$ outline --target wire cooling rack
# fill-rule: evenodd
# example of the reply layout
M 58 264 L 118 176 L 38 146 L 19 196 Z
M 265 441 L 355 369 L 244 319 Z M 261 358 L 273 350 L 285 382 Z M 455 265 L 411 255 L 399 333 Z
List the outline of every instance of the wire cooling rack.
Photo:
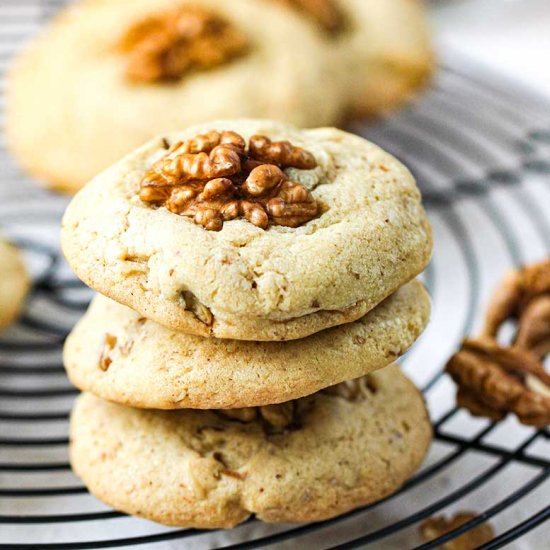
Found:
M 99 548 L 142 545 L 153 548 L 256 548 L 265 546 L 291 548 L 434 548 L 487 520 L 495 526 L 496 538 L 481 548 L 492 549 L 506 546 L 529 549 L 549 548 L 544 523 L 550 518 L 550 432 L 522 427 L 512 417 L 497 425 L 455 409 L 453 387 L 441 370 L 462 337 L 475 331 L 480 314 L 492 286 L 507 268 L 540 258 L 550 253 L 550 110 L 543 104 L 492 75 L 476 73 L 450 58 L 423 100 L 397 116 L 368 128 L 357 122 L 351 129 L 372 139 L 405 161 L 417 176 L 434 229 L 436 253 L 423 278 L 433 298 L 432 322 L 425 335 L 403 361 L 404 368 L 424 390 L 434 424 L 435 441 L 424 467 L 396 494 L 383 501 L 318 524 L 294 526 L 267 526 L 253 519 L 230 532 L 171 529 L 113 511 L 91 497 L 70 470 L 67 457 L 67 419 L 76 391 L 67 381 L 62 366 L 61 347 L 67 333 L 86 307 L 92 293 L 72 277 L 58 250 L 58 226 L 67 199 L 40 189 L 19 172 L 0 143 L 0 222 L 3 231 L 22 247 L 35 279 L 26 310 L 17 325 L 0 336 L 0 548 Z M 0 86 L 3 90 L 5 66 L 19 46 L 59 8 L 60 2 L 32 0 L 0 0 Z M 476 518 L 435 541 L 423 544 L 416 531 L 420 522 L 431 515 L 473 509 Z M 1 98 L 0 118 L 3 122 L 4 102 Z

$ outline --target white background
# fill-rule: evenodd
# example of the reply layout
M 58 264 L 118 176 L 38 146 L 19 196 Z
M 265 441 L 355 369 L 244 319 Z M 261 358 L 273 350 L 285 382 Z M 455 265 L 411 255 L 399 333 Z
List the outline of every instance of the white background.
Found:
M 550 97 L 550 0 L 432 0 L 430 4 L 432 11 L 433 26 L 440 46 L 452 48 L 485 65 L 507 75 L 538 92 Z

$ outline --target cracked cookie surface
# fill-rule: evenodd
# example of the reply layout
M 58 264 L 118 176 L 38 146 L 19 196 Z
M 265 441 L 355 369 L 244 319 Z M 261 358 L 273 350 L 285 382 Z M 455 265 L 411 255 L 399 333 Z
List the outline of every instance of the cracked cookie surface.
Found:
M 12 323 L 19 313 L 30 285 L 30 280 L 19 251 L 13 246 L 4 241 L 0 236 L 0 330 Z
M 222 117 L 268 117 L 307 127 L 336 123 L 343 115 L 340 80 L 333 75 L 341 71 L 338 64 L 327 61 L 326 44 L 300 15 L 263 0 L 113 0 L 107 1 L 83 0 L 65 8 L 16 60 L 8 78 L 6 127 L 9 145 L 19 161 L 31 174 L 60 189 L 75 192 L 99 172 L 156 135 Z M 157 22 L 167 14 L 173 24 L 173 12 L 197 7 L 209 13 L 213 22 L 202 36 L 195 28 L 200 22 L 183 20 L 181 25 L 163 25 Z M 243 45 L 226 58 L 215 49 L 216 43 L 229 48 L 228 39 Z M 178 30 L 195 38 L 195 42 L 182 43 Z M 208 37 L 216 31 L 224 33 L 219 41 L 209 42 Z M 217 20 L 230 27 L 231 39 Z M 132 47 L 130 52 L 119 46 L 128 42 Z M 175 78 L 168 79 L 156 78 L 166 74 Z M 176 49 L 170 47 L 172 38 L 176 43 Z M 135 79 L 128 78 L 129 67 Z
M 288 342 L 268 342 L 260 343 L 203 338 L 169 330 L 106 298 L 98 296 L 66 342 L 64 356 L 65 367 L 72 382 L 83 391 L 89 391 L 102 398 L 129 406 L 160 409 L 199 408 L 233 408 L 268 405 L 298 398 L 343 381 L 365 375 L 394 361 L 410 347 L 425 327 L 429 314 L 429 300 L 421 284 L 415 281 L 406 285 L 360 320 L 320 332 L 307 338 Z
M 330 327 L 358 319 L 423 270 L 431 254 L 431 230 L 421 203 L 420 194 L 411 173 L 395 158 L 362 138 L 334 129 L 300 130 L 272 121 L 242 120 L 215 122 L 153 140 L 95 178 L 73 199 L 63 219 L 62 248 L 75 273 L 89 286 L 166 327 L 196 335 L 247 340 L 285 340 L 301 338 Z M 138 195 L 141 178 L 166 151 L 166 146 L 214 129 L 236 131 L 246 139 L 258 134 L 277 140 L 286 140 L 313 153 L 318 165 L 313 170 L 286 169 L 289 179 L 305 187 L 319 204 L 320 215 L 297 228 L 270 226 L 266 231 L 240 218 L 225 222 L 221 231 L 208 231 L 187 218 L 142 202 Z
M 290 429 L 271 433 L 262 420 L 241 421 L 225 417 L 214 411 L 157 411 L 133 409 L 105 402 L 87 393 L 78 398 L 71 420 L 71 465 L 92 494 L 116 509 L 169 525 L 202 528 L 232 527 L 254 514 L 261 520 L 272 523 L 319 521 L 380 499 L 398 489 L 421 463 L 431 440 L 431 428 L 422 395 L 395 365 L 368 376 L 365 393 L 354 400 L 324 392 L 296 401 L 297 423 Z

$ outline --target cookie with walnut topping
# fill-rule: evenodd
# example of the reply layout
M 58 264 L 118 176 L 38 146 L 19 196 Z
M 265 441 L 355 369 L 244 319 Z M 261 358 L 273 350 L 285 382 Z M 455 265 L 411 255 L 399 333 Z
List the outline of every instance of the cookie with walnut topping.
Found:
M 19 251 L 13 246 L 7 243 L 0 236 L 0 329 L 7 327 L 17 316 L 20 311 L 30 286 L 29 278 Z
M 415 341 L 426 325 L 429 314 L 429 299 L 420 282 L 410 282 L 360 320 L 320 332 L 307 338 L 286 342 L 265 342 L 261 343 L 198 337 L 172 331 L 142 317 L 130 309 L 99 295 L 65 343 L 64 364 L 71 381 L 83 391 L 88 391 L 104 399 L 135 407 L 163 409 L 198 408 L 202 409 L 247 407 L 278 403 L 305 396 L 331 385 L 367 374 L 386 365 L 404 353 Z
M 74 192 L 99 172 L 155 135 L 222 117 L 268 117 L 307 127 L 334 123 L 342 117 L 341 81 L 332 74 L 340 70 L 338 64 L 327 61 L 326 46 L 317 32 L 297 14 L 282 10 L 269 0 L 118 0 L 103 1 L 83 0 L 65 9 L 54 21 L 17 59 L 8 79 L 6 134 L 12 151 L 30 173 L 59 189 Z
M 202 528 L 233 527 L 254 514 L 261 520 L 272 523 L 320 521 L 380 499 L 396 491 L 419 466 L 431 442 L 431 427 L 421 394 L 395 365 L 368 376 L 297 401 L 275 406 L 233 411 L 158 411 L 134 409 L 104 402 L 87 393 L 79 397 L 72 415 L 70 456 L 73 469 L 94 495 L 116 509 L 169 525 Z
M 287 340 L 301 338 L 330 327 L 359 319 L 425 268 L 431 252 L 431 232 L 413 176 L 399 161 L 373 144 L 336 129 L 303 130 L 270 121 L 241 120 L 215 122 L 153 140 L 95 178 L 73 199 L 63 219 L 62 248 L 76 275 L 94 289 L 166 327 L 196 335 L 247 340 Z M 233 144 L 217 145 L 209 152 L 196 152 L 198 142 L 204 150 L 205 137 L 211 132 L 239 134 L 247 149 L 238 148 Z M 269 165 L 283 174 L 275 184 L 267 178 L 253 179 L 257 169 Z M 293 152 L 313 157 L 316 167 L 289 167 L 297 163 L 287 156 Z M 211 196 L 208 190 L 212 177 L 227 180 L 227 193 Z M 275 146 L 259 152 L 249 144 L 259 137 Z M 195 151 L 172 157 L 168 146 L 180 142 L 183 150 Z M 268 225 L 258 223 L 255 212 L 261 212 Z M 207 227 L 212 218 L 220 222 L 215 228 Z M 152 185 L 155 195 L 142 194 Z M 313 200 L 315 213 L 308 208 Z
M 337 54 L 340 66 L 345 69 L 341 74 L 344 84 L 342 101 L 350 106 L 353 114 L 375 114 L 387 111 L 406 101 L 426 83 L 434 69 L 434 57 L 428 25 L 428 18 L 422 0 L 270 0 L 300 15 L 319 29 L 327 42 Z
M 435 68 L 435 59 L 426 10 L 423 0 L 334 0 L 340 3 L 348 18 L 349 25 L 338 43 L 343 66 L 346 67 L 348 100 L 357 115 L 376 114 L 390 110 L 408 100 L 427 83 Z

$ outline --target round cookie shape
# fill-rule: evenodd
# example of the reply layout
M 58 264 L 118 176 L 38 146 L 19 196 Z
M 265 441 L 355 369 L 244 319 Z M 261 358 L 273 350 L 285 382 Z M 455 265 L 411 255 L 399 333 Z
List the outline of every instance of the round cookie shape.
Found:
M 328 62 L 332 54 L 317 31 L 297 14 L 284 10 L 267 0 L 115 0 L 106 1 L 82 0 L 67 8 L 27 47 L 16 61 L 8 77 L 6 134 L 10 148 L 24 168 L 53 187 L 74 193 L 99 172 L 156 135 L 222 117 L 269 117 L 302 126 L 333 124 L 342 117 L 341 78 L 334 77 L 341 69 L 338 63 Z M 180 6 L 208 10 L 230 24 L 246 43 L 243 53 L 211 67 L 190 70 L 180 78 L 155 82 L 135 82 L 127 78 L 128 53 L 119 49 L 128 31 L 151 18 L 168 16 Z
M 301 130 L 272 121 L 242 120 L 215 122 L 153 140 L 95 178 L 72 200 L 63 219 L 62 238 L 63 252 L 77 276 L 94 289 L 166 327 L 196 335 L 248 340 L 285 340 L 302 338 L 323 329 L 358 319 L 424 269 L 431 254 L 431 232 L 413 176 L 399 161 L 378 147 L 357 136 L 334 129 Z M 191 219 L 141 201 L 138 195 L 141 181 L 156 161 L 166 154 L 166 145 L 196 137 L 211 130 L 236 131 L 248 141 L 252 135 L 265 135 L 274 141 L 285 140 L 312 153 L 318 166 L 310 170 L 286 169 L 289 179 L 306 187 L 319 205 L 320 215 L 297 228 L 271 225 L 265 230 L 241 218 L 225 222 L 221 231 L 208 231 Z
M 390 366 L 367 377 L 362 385 L 368 389 L 353 399 L 322 392 L 295 402 L 295 422 L 289 430 L 271 429 L 269 423 L 259 420 L 246 421 L 229 418 L 215 411 L 158 411 L 134 409 L 106 402 L 86 393 L 79 397 L 72 415 L 70 456 L 72 467 L 93 495 L 118 510 L 169 525 L 199 528 L 233 527 L 253 514 L 261 520 L 272 523 L 320 521 L 380 499 L 396 491 L 419 466 L 430 444 L 431 427 L 421 394 L 396 366 Z
M 340 382 L 362 376 L 387 365 L 405 352 L 422 332 L 429 318 L 429 299 L 421 284 L 414 281 L 399 290 L 360 320 L 320 332 L 304 339 L 287 342 L 249 342 L 198 337 L 172 331 L 142 317 L 130 309 L 99 295 L 65 343 L 64 362 L 70 379 L 78 388 L 108 400 L 133 407 L 163 409 L 197 408 L 204 409 L 261 406 L 299 398 Z
M 355 115 L 376 114 L 390 110 L 407 100 L 427 82 L 436 67 L 431 43 L 426 10 L 421 0 L 321 0 L 314 2 L 299 0 L 271 0 L 301 15 L 319 29 L 335 51 L 340 63 L 346 70 L 342 73 L 348 104 Z
M 430 37 L 427 15 L 423 0 L 333 0 L 340 6 L 348 21 L 348 28 L 335 40 L 342 65 L 346 67 L 347 82 L 345 88 L 349 93 L 348 100 L 355 115 L 372 115 L 391 110 L 412 97 L 429 79 L 435 68 L 435 59 Z
M 0 236 L 0 329 L 5 328 L 14 321 L 21 309 L 30 286 L 29 278 L 19 251 L 13 246 L 7 243 Z

